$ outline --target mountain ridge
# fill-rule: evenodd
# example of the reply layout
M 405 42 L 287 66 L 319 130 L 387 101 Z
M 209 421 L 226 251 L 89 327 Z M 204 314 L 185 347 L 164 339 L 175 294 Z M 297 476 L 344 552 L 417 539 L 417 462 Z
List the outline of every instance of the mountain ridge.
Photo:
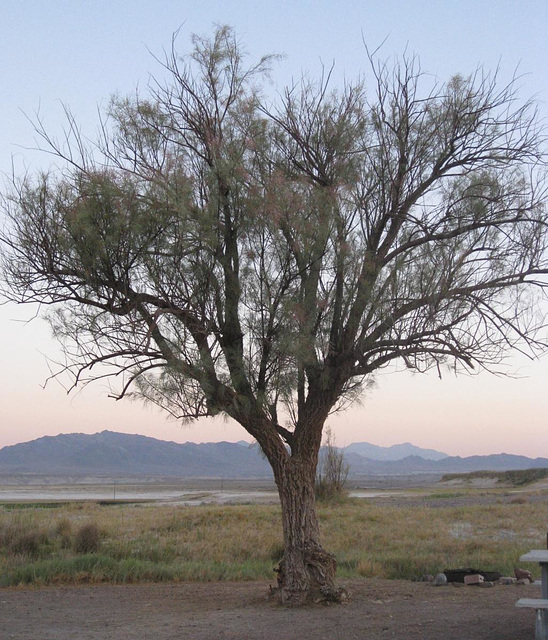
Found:
M 409 456 L 418 455 L 424 459 L 439 460 L 449 457 L 448 454 L 431 449 L 426 449 L 419 447 L 407 442 L 386 447 L 375 445 L 365 442 L 358 442 L 351 444 L 344 448 L 345 453 L 357 453 L 366 458 L 377 460 L 394 461 L 401 460 Z
M 135 434 L 126 434 L 105 430 L 95 434 L 74 433 L 43 437 L 27 442 L 0 448 L 0 475 L 15 474 L 70 475 L 145 476 L 197 478 L 272 478 L 272 473 L 267 461 L 261 455 L 257 447 L 244 442 L 177 443 Z M 548 468 L 548 459 L 506 454 L 462 457 L 452 456 L 430 449 L 422 449 L 409 443 L 384 447 L 362 442 L 341 449 L 350 467 L 350 476 L 371 475 L 402 475 L 418 473 L 438 474 L 484 470 L 498 471 L 539 467 Z M 366 457 L 359 452 L 366 451 L 378 458 Z

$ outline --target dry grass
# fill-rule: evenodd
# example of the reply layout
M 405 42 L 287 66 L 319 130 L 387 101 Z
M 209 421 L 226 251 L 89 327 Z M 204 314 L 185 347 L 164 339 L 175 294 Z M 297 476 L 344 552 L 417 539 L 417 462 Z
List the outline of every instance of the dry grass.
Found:
M 25 583 L 46 584 L 50 583 L 274 579 L 273 571 L 283 551 L 279 506 L 252 505 L 176 507 L 172 506 L 103 506 L 89 503 L 66 505 L 54 509 L 30 508 L 22 510 L 0 508 L 0 586 Z M 532 548 L 544 546 L 548 508 L 542 504 L 521 503 L 480 506 L 430 508 L 377 505 L 363 500 L 352 500 L 345 503 L 319 505 L 319 512 L 325 547 L 337 555 L 340 575 L 346 577 L 414 578 L 426 573 L 436 573 L 446 568 L 470 567 L 512 573 L 520 555 Z
M 101 544 L 101 533 L 97 524 L 93 522 L 89 522 L 80 526 L 75 535 L 74 540 L 74 548 L 76 553 L 82 554 L 98 552 Z M 61 521 L 56 528 L 57 531 L 64 529 L 66 525 Z

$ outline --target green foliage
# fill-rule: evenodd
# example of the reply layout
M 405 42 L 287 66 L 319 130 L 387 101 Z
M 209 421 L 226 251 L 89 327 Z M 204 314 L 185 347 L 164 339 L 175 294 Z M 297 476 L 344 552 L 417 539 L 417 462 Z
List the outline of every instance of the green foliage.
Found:
M 412 56 L 394 69 L 374 61 L 375 92 L 367 95 L 362 78 L 331 90 L 328 75 L 315 81 L 305 74 L 300 84 L 280 90 L 277 104 L 267 105 L 262 94 L 274 56 L 265 56 L 251 64 L 231 27 L 218 26 L 210 37 L 194 36 L 190 55 L 165 54 L 166 82 L 153 83 L 147 96 L 113 97 L 108 110 L 109 125 L 95 145 L 87 141 L 69 114 L 67 146 L 60 147 L 38 121 L 36 130 L 63 170 L 17 180 L 2 202 L 6 223 L 0 233 L 3 292 L 8 299 L 56 307 L 49 318 L 68 355 L 66 372 L 82 383 L 82 374 L 128 381 L 118 391 L 121 396 L 132 393 L 186 419 L 224 412 L 238 421 L 268 450 L 268 438 L 278 433 L 278 415 L 284 414 L 318 435 L 329 412 L 345 400 L 352 401 L 374 372 L 398 360 L 418 372 L 445 365 L 495 368 L 509 344 L 534 353 L 542 347 L 542 321 L 537 322 L 534 291 L 547 286 L 545 190 L 542 185 L 543 141 L 533 103 L 516 106 L 516 86 L 497 87 L 496 76 L 480 73 L 452 78 L 445 84 L 422 89 L 426 78 Z M 301 414 L 307 407 L 315 407 L 318 421 Z M 280 438 L 273 460 L 279 459 L 284 445 Z M 317 436 L 302 441 L 318 443 Z

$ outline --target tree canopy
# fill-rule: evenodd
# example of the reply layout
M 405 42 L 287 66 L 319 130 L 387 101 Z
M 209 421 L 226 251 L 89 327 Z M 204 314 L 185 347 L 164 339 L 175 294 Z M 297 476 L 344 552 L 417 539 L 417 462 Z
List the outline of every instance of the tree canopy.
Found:
M 415 372 L 451 366 L 459 370 L 496 370 L 510 347 L 535 355 L 546 346 L 545 321 L 540 302 L 548 281 L 544 136 L 533 102 L 519 102 L 514 83 L 500 88 L 496 75 L 480 71 L 431 86 L 413 57 L 391 67 L 367 55 L 373 81 L 357 80 L 331 90 L 329 72 L 316 81 L 307 78 L 282 91 L 274 105 L 266 100 L 262 89 L 272 56 L 250 65 L 231 28 L 221 27 L 209 38 L 194 37 L 192 54 L 180 58 L 173 47 L 162 62 L 169 79 L 151 84 L 147 96 L 113 97 L 97 143 L 86 142 L 69 112 L 67 140 L 59 143 L 38 123 L 37 129 L 51 152 L 66 162 L 62 171 L 17 179 L 2 203 L 8 221 L 1 234 L 4 295 L 11 300 L 52 305 L 49 316 L 56 336 L 62 341 L 74 384 L 106 376 L 116 381 L 116 398 L 132 394 L 154 402 L 180 418 L 191 419 L 223 413 L 238 421 L 258 442 L 273 467 L 284 514 L 286 564 L 281 580 L 288 593 L 305 589 L 305 578 L 288 579 L 290 547 L 320 549 L 310 495 L 323 426 L 330 412 L 355 399 L 376 371 L 398 361 Z M 308 506 L 299 533 L 290 522 L 297 508 L 291 495 L 299 494 Z

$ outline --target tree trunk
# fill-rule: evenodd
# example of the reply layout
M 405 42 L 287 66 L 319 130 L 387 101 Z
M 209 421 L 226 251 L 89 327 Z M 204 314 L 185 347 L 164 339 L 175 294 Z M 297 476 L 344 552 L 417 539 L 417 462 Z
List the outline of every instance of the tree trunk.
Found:
M 284 539 L 284 555 L 278 569 L 278 597 L 283 604 L 298 605 L 310 601 L 330 600 L 339 602 L 346 597 L 346 591 L 335 587 L 336 560 L 333 554 L 324 551 L 319 541 L 319 528 L 316 514 L 314 489 L 316 465 L 312 460 L 290 457 L 274 471 L 281 503 Z

